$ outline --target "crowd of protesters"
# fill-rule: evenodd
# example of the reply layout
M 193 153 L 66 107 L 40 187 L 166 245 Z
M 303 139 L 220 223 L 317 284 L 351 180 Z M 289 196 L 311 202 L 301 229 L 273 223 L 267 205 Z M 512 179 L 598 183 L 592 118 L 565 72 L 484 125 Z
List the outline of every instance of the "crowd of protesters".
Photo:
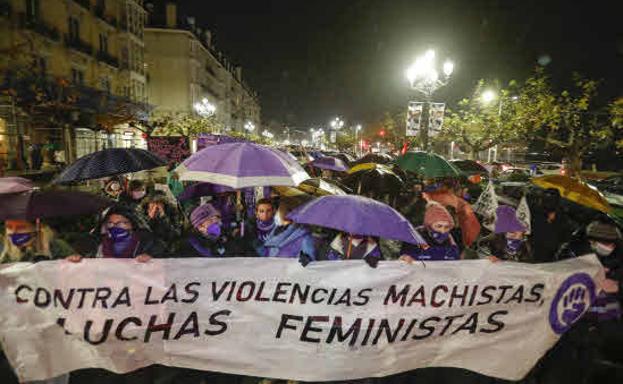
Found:
M 407 183 L 396 206 L 414 227 L 426 244 L 388 244 L 384 239 L 303 225 L 290 221 L 287 216 L 300 202 L 272 191 L 255 200 L 253 208 L 245 207 L 239 192 L 215 189 L 213 194 L 183 201 L 175 199 L 184 189 L 173 176 L 168 179 L 168 192 L 138 180 L 127 181 L 124 177 L 113 177 L 104 182 L 100 193 L 117 202 L 85 226 L 17 220 L 6 221 L 0 249 L 0 263 L 62 259 L 78 264 L 84 258 L 131 258 L 144 264 L 153 258 L 178 257 L 276 257 L 297 259 L 303 266 L 318 261 L 363 260 L 372 268 L 376 268 L 380 260 L 398 260 L 405 263 L 445 261 L 482 258 L 495 262 L 547 263 L 595 252 L 606 269 L 607 276 L 596 301 L 585 317 L 542 360 L 525 380 L 536 383 L 562 383 L 589 382 L 600 373 L 598 361 L 621 363 L 623 341 L 621 315 L 623 272 L 623 237 L 618 226 L 605 215 L 579 220 L 563 208 L 563 202 L 555 189 L 529 196 L 532 218 L 529 224 L 519 220 L 513 206 L 501 205 L 496 212 L 496 220 L 491 230 L 484 228 L 469 204 L 477 196 L 470 196 L 465 186 L 452 181 L 427 180 Z M 82 370 L 57 379 L 57 383 L 128 383 L 139 382 L 184 383 L 217 382 L 254 383 L 264 379 L 233 376 L 207 372 L 153 366 L 129 374 L 118 375 L 98 370 Z M 375 382 L 498 382 L 493 379 L 462 370 L 446 368 L 428 368 L 387 378 L 369 380 Z M 2 369 L 5 378 L 11 370 L 5 360 Z

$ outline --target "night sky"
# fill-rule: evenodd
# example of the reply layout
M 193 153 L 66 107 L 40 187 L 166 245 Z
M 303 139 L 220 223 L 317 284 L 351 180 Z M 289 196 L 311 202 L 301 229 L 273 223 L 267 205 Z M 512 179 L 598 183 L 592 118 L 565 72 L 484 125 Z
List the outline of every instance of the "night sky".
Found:
M 283 0 L 215 1 L 179 0 L 180 13 L 195 16 L 198 24 L 212 30 L 217 47 L 242 66 L 245 79 L 260 95 L 263 122 L 274 120 L 293 126 L 306 127 L 324 125 L 336 114 L 350 122 L 371 123 L 387 111 L 397 112 L 404 107 L 412 94 L 403 73 L 414 58 L 429 48 L 435 48 L 440 62 L 449 57 L 456 63 L 453 81 L 436 95 L 438 100 L 452 103 L 466 95 L 479 78 L 507 80 L 526 78 L 537 63 L 537 59 L 546 55 L 551 59 L 547 67 L 558 85 L 563 86 L 573 70 L 605 81 L 603 92 L 608 97 L 623 93 L 623 23 L 616 5 L 619 1 L 478 0 L 448 1 L 388 0 Z

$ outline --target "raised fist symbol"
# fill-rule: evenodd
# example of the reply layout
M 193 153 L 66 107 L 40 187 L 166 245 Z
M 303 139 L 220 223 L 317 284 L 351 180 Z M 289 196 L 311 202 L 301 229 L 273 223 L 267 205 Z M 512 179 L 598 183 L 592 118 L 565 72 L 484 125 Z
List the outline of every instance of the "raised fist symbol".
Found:
M 562 320 L 565 324 L 570 325 L 579 319 L 586 309 L 586 305 L 584 301 L 586 293 L 586 289 L 583 287 L 578 287 L 571 290 L 566 293 L 563 298 L 563 305 L 564 309 L 562 315 Z

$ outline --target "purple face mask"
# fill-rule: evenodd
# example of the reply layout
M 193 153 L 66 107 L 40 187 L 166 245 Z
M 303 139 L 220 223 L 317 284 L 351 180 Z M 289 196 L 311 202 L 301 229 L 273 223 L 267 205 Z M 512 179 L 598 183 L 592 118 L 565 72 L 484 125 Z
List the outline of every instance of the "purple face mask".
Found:
M 32 238 L 32 233 L 14 233 L 9 235 L 10 239 L 13 244 L 14 245 L 18 247 L 23 245 L 29 242 Z
M 450 234 L 450 232 L 444 232 L 446 233 L 435 231 L 431 229 L 430 231 L 429 231 L 432 238 L 439 244 L 446 242 L 449 238 Z
M 216 222 L 208 226 L 208 227 L 205 234 L 209 237 L 214 238 L 218 238 L 221 234 L 221 224 L 220 222 Z
M 113 227 L 108 229 L 109 237 L 115 242 L 119 241 L 123 241 L 129 238 L 130 236 L 130 232 L 126 229 L 117 227 Z
M 515 253 L 518 252 L 521 247 L 523 243 L 523 240 L 521 239 L 507 239 L 507 248 L 511 253 Z

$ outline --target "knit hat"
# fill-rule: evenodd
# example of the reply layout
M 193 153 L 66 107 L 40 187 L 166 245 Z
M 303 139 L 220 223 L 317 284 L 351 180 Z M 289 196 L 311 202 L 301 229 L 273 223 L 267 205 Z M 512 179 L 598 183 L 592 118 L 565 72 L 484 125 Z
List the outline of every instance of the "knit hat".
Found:
M 452 227 L 454 227 L 454 220 L 446 208 L 440 204 L 435 202 L 432 202 L 427 205 L 424 218 L 424 225 L 430 227 L 433 223 L 442 221 L 449 222 Z
M 612 242 L 618 241 L 622 239 L 622 235 L 618 228 L 614 225 L 609 223 L 598 221 L 593 221 L 587 226 L 586 230 L 586 234 L 588 238 L 596 240 L 601 240 L 605 241 Z
M 517 215 L 515 209 L 509 206 L 503 205 L 497 208 L 496 212 L 495 233 L 520 232 L 526 232 L 527 230 L 526 226 L 518 220 Z
M 220 211 L 215 208 L 212 204 L 208 203 L 199 206 L 192 211 L 190 218 L 191 224 L 195 227 L 197 227 L 206 220 L 216 216 L 221 216 Z

